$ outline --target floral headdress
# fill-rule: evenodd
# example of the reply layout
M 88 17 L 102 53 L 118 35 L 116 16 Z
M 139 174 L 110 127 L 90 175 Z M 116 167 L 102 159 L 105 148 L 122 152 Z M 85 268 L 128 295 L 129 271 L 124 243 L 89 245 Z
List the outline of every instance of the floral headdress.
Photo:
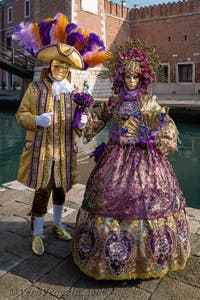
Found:
M 38 23 L 21 23 L 13 28 L 14 32 L 12 37 L 33 56 L 36 57 L 38 51 L 46 46 L 55 44 L 60 43 L 69 45 L 74 47 L 80 54 L 84 63 L 84 68 L 93 67 L 106 61 L 111 57 L 111 53 L 106 50 L 103 42 L 98 35 L 85 29 L 81 26 L 73 23 L 69 23 L 68 18 L 61 13 L 57 13 L 54 18 L 45 18 L 42 22 Z
M 135 71 L 139 74 L 140 80 L 140 88 L 145 92 L 149 84 L 154 81 L 155 74 L 158 70 L 160 66 L 158 58 L 155 54 L 154 48 L 149 47 L 143 42 L 139 40 L 131 40 L 133 41 L 127 42 L 123 45 L 114 45 L 111 47 L 112 57 L 108 61 L 104 63 L 106 70 L 100 73 L 100 78 L 113 78 L 113 89 L 118 93 L 121 87 L 124 86 L 124 75 L 128 72 L 134 67 Z

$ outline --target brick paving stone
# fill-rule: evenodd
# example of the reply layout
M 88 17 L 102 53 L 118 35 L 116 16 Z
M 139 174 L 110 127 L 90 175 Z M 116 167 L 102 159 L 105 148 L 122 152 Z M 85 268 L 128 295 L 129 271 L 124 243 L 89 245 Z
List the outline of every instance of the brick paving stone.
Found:
M 68 208 L 69 207 L 76 209 L 79 209 L 80 205 L 81 204 L 75 203 L 76 202 L 66 200 L 65 204 Z
M 4 300 L 8 299 L 10 300 L 14 298 L 16 296 L 21 294 L 24 290 L 30 286 L 31 286 L 31 282 L 19 276 L 15 275 L 11 273 L 8 273 L 6 274 L 0 278 L 0 299 Z
M 16 300 L 34 300 L 56 300 L 59 298 L 55 297 L 47 292 L 37 288 L 34 286 L 30 286 L 32 287 L 27 287 L 29 288 L 19 290 L 18 294 L 14 297 L 11 299 Z
M 194 219 L 192 220 L 199 221 L 200 223 L 200 209 L 197 209 L 188 207 L 186 209 L 187 215 L 189 218 L 190 219 Z
M 16 199 L 14 200 L 20 203 L 26 204 L 27 205 L 31 205 L 32 203 L 33 198 L 34 194 L 34 192 L 24 190 L 22 193 L 22 191 L 18 191 L 16 194 Z
M 3 250 L 7 250 L 16 255 L 22 258 L 26 258 L 32 255 L 30 245 L 31 243 L 30 238 L 25 238 L 14 233 L 10 232 L 2 232 L 1 234 L 0 232 L 1 249 Z
M 3 216 L 9 215 L 7 216 L 12 215 L 18 215 L 20 214 L 21 216 L 21 213 L 24 209 L 28 207 L 28 208 L 30 207 L 25 204 L 14 201 L 10 201 L 9 203 L 3 202 L 5 203 L 1 205 L 1 215 L 5 215 Z
M 17 191 L 35 191 L 32 189 L 27 187 L 18 181 L 17 180 L 13 180 L 15 181 L 12 181 L 2 184 L 2 186 L 8 188 L 6 189 L 11 189 Z
M 133 285 L 144 290 L 148 292 L 153 293 L 159 284 L 161 280 L 160 278 L 156 279 L 142 280 L 139 280 L 138 284 L 136 280 L 136 284 Z
M 4 216 L 0 215 L 0 220 L 1 224 L 0 229 L 0 233 L 4 231 L 8 231 L 10 230 L 14 232 L 17 232 L 18 228 L 20 231 L 20 235 L 25 236 L 27 236 L 28 235 L 27 228 L 30 227 L 29 223 L 23 218 L 16 216 Z
M 53 221 L 53 217 L 52 214 L 46 213 L 44 217 L 44 226 L 46 227 L 50 225 Z
M 191 255 L 187 262 L 185 269 L 169 273 L 167 276 L 169 277 L 177 280 L 177 282 L 183 282 L 200 288 L 200 257 L 195 256 Z
M 197 256 L 199 256 L 200 258 L 200 239 L 198 235 L 199 234 L 191 234 L 190 238 L 191 244 L 191 254 Z
M 190 220 L 189 223 L 189 229 L 190 233 L 196 233 L 199 228 L 199 221 Z
M 46 274 L 39 279 L 34 285 L 43 290 L 47 291 L 51 294 L 55 296 L 61 296 L 65 295 L 70 288 L 71 287 L 83 276 L 79 269 L 74 265 L 72 257 L 71 256 L 66 258 L 65 260 L 60 262 L 57 266 L 52 269 Z
M 26 259 L 32 256 L 31 243 L 31 241 L 32 237 L 30 236 L 29 238 L 23 239 L 15 244 L 14 248 L 10 249 L 9 251 L 14 254 L 24 259 Z
M 77 281 L 77 283 L 70 288 L 64 296 L 63 294 L 63 299 L 69 300 L 76 299 L 91 299 L 89 300 L 96 299 L 94 300 L 109 299 L 107 298 L 113 291 L 114 287 L 118 284 L 120 284 L 121 283 L 116 281 L 98 280 L 100 281 L 88 277 L 83 274 L 82 278 L 81 279 Z
M 63 259 L 70 255 L 71 251 L 71 242 L 69 241 L 65 241 L 57 240 L 57 241 L 47 247 L 46 248 L 46 252 L 59 258 L 63 258 Z
M 115 288 L 114 289 L 106 298 L 106 300 L 119 300 L 123 299 L 130 300 L 147 300 L 149 299 L 151 295 L 150 293 L 138 288 L 134 287 L 122 287 L 124 286 Z
M 24 190 L 25 191 L 19 191 L 6 189 L 6 190 L 0 193 L 0 203 L 1 205 L 3 200 L 5 204 L 9 204 L 9 203 L 14 201 L 25 204 L 30 205 L 32 205 L 31 204 L 33 197 L 33 192 L 28 191 Z
M 24 237 L 26 238 L 30 238 L 32 236 L 31 227 L 31 223 L 26 220 L 22 218 L 21 217 L 21 222 L 13 222 L 12 227 L 11 225 L 9 231 Z
M 31 281 L 35 281 L 48 272 L 56 265 L 57 265 L 60 260 L 57 258 L 51 255 L 49 255 L 45 253 L 46 254 L 40 255 L 42 256 L 32 254 L 32 256 L 18 266 L 12 270 L 13 273 L 17 275 L 27 279 Z
M 66 201 L 72 201 L 80 205 L 82 204 L 83 197 L 85 189 L 85 185 L 81 184 L 75 184 L 72 188 L 66 195 Z
M 199 298 L 199 289 L 196 287 L 181 282 L 167 277 L 164 277 L 156 290 L 153 294 L 150 299 L 153 300 L 162 300 L 160 299 L 169 300 L 198 300 Z
M 81 205 L 83 200 L 83 196 L 81 194 L 80 197 L 78 197 L 73 194 L 68 198 L 66 198 L 66 201 L 70 201 L 71 202 L 76 203 L 78 209 Z
M 107 296 L 109 295 L 109 290 L 105 289 L 99 287 L 98 289 L 92 288 L 79 288 L 73 287 L 71 288 L 65 292 L 61 298 L 63 300 L 70 300 L 79 299 L 84 300 L 82 299 L 89 300 L 94 300 L 92 299 L 98 300 L 111 299 Z M 119 299 L 121 300 L 123 298 Z M 100 284 L 99 285 L 100 287 Z
M 15 216 L 20 216 L 24 218 L 30 222 L 31 218 L 30 215 L 31 207 L 30 205 L 22 204 L 20 204 L 24 206 L 20 209 L 22 210 L 15 211 L 13 214 Z
M 78 211 L 78 210 L 74 212 L 64 218 L 63 217 L 63 221 L 67 226 L 75 228 L 73 227 L 75 227 L 76 219 Z
M 3 203 L 8 204 L 10 202 L 11 202 L 15 201 L 18 196 L 18 192 L 16 190 L 6 189 L 5 190 L 0 192 L 0 204 L 5 204 Z
M 62 214 L 62 218 L 64 218 L 68 216 L 74 212 L 76 211 L 76 209 L 69 207 L 65 205 L 63 207 Z M 48 210 L 48 213 L 52 215 L 53 216 L 54 211 L 53 206 L 52 208 Z
M 45 221 L 44 226 L 46 227 L 50 225 L 53 221 L 53 215 L 49 213 L 46 213 L 44 217 L 44 223 Z
M 89 177 L 95 165 L 95 163 L 93 159 L 90 159 L 86 157 L 84 160 L 80 161 L 78 161 L 78 181 L 84 184 L 86 184 Z M 86 155 L 84 153 L 86 152 L 87 154 L 88 152 L 87 150 L 83 150 L 86 151 L 83 153 L 84 156 Z M 96 148 L 97 144 L 96 144 L 92 151 Z M 87 167 L 85 168 L 86 163 L 87 163 Z M 83 196 L 83 194 L 80 195 Z M 91 146 L 90 149 L 91 151 Z
M 4 275 L 7 272 L 15 267 L 22 262 L 23 262 L 23 259 L 14 255 L 13 254 L 6 251 L 0 251 L 0 258 L 1 256 L 0 265 L 0 276 Z
M 85 190 L 85 185 L 84 184 L 76 183 L 77 184 L 73 185 L 72 189 L 66 194 L 73 193 L 73 191 L 77 193 L 81 192 L 79 193 L 83 194 Z

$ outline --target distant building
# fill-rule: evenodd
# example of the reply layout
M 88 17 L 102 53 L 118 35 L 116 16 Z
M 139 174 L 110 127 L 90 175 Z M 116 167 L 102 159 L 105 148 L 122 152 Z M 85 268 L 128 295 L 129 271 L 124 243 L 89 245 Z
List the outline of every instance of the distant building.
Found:
M 13 46 L 13 42 L 11 38 L 13 25 L 19 24 L 22 21 L 26 22 L 31 21 L 38 22 L 47 17 L 53 17 L 57 12 L 61 12 L 68 16 L 70 22 L 78 23 L 100 35 L 108 48 L 115 42 L 120 43 L 136 38 L 146 41 L 155 48 L 160 57 L 163 67 L 162 74 L 158 74 L 156 82 L 153 86 L 153 92 L 157 93 L 200 94 L 200 0 L 188 0 L 139 8 L 137 5 L 130 9 L 126 7 L 126 1 L 122 1 L 120 5 L 107 0 L 65 0 L 61 1 L 49 0 L 5 0 L 0 3 L 0 42 L 8 45 Z M 78 86 L 82 87 L 84 80 L 90 78 L 90 88 L 96 97 L 101 98 L 110 93 L 110 83 L 103 81 L 97 82 L 96 76 L 101 68 L 96 68 L 91 71 L 83 72 L 77 72 L 73 82 Z M 21 80 L 4 71 L 0 70 L 0 88 L 11 88 Z M 160 82 L 160 78 L 165 78 L 164 82 Z

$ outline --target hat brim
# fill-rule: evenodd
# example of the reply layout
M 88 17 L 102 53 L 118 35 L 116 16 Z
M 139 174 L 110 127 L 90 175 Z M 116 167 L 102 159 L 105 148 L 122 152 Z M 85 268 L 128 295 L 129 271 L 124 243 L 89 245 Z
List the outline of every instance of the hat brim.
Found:
M 74 47 L 66 44 L 60 43 L 56 44 L 54 44 L 46 46 L 42 48 L 37 52 L 36 57 L 37 59 L 47 63 L 49 63 L 53 60 L 55 60 L 67 63 L 71 68 L 83 70 L 84 68 L 84 63 L 80 54 Z

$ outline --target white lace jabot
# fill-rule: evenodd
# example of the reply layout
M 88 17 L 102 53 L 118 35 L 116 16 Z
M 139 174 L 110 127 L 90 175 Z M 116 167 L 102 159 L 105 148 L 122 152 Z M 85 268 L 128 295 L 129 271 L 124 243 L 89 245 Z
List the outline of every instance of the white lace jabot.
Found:
M 53 81 L 52 88 L 52 92 L 55 97 L 56 97 L 56 100 L 60 100 L 60 94 L 65 93 L 71 93 L 74 89 L 74 88 L 69 82 L 67 79 L 62 79 L 64 80 L 58 81 L 54 80 L 51 76 L 49 76 Z

